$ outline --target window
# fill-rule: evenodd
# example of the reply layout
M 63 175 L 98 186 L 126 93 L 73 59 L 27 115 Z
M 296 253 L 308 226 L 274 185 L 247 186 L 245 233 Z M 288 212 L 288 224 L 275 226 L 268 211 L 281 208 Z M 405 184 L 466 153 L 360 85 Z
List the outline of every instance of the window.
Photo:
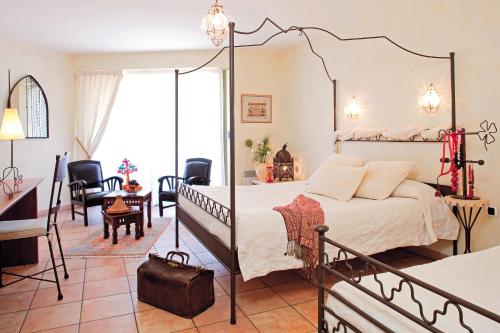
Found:
M 125 72 L 117 96 L 109 121 L 108 126 L 94 157 L 102 162 L 104 177 L 114 176 L 122 159 L 126 157 L 138 166 L 139 170 L 130 176 L 148 189 L 155 191 L 158 184 L 157 179 L 164 175 L 174 175 L 175 171 L 174 151 L 175 147 L 175 109 L 174 72 L 170 70 L 136 70 Z M 179 175 L 182 176 L 185 160 L 191 157 L 204 157 L 212 160 L 212 185 L 220 185 L 225 183 L 225 151 L 226 143 L 224 110 L 225 106 L 224 72 L 220 70 L 211 70 L 207 69 L 179 77 Z

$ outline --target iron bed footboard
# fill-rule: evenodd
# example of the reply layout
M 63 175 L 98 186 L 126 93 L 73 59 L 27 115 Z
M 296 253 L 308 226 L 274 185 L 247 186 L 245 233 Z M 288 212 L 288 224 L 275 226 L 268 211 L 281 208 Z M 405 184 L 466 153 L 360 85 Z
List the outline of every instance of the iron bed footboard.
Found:
M 185 209 L 178 203 L 176 205 L 176 247 L 179 247 L 178 221 L 180 220 L 203 245 L 225 266 L 228 271 L 232 272 L 231 253 L 231 248 L 226 245 L 220 238 L 216 236 L 204 227 L 202 223 L 195 218 Z M 179 194 L 200 208 L 206 213 L 215 218 L 230 230 L 231 228 L 231 212 L 229 208 L 222 204 L 207 196 L 188 185 L 179 182 L 177 186 Z M 240 273 L 237 255 L 237 250 L 235 247 L 235 253 L 236 259 L 235 266 L 235 273 Z
M 185 209 L 180 206 L 176 206 L 176 223 L 181 222 L 213 255 L 226 267 L 228 271 L 231 271 L 231 249 L 216 236 L 215 236 L 209 231 Z M 240 273 L 238 260 L 236 258 L 236 273 Z M 178 229 L 178 224 L 175 228 Z
M 363 293 L 371 300 L 375 300 L 388 307 L 388 311 L 395 311 L 430 332 L 443 332 L 434 326 L 439 318 L 451 312 L 457 311 L 460 326 L 467 332 L 475 332 L 464 320 L 463 313 L 465 308 L 500 324 L 500 315 L 499 315 L 436 287 L 365 255 L 362 254 L 326 237 L 325 233 L 330 229 L 325 225 L 317 225 L 316 230 L 319 234 L 318 240 L 319 244 L 318 287 L 318 332 L 324 333 L 331 332 L 361 332 L 354 324 L 346 320 L 325 304 L 325 296 L 330 295 L 338 300 L 360 316 L 385 332 L 395 332 L 382 322 L 372 316 L 359 307 L 355 305 L 325 284 L 325 273 L 329 272 Z M 416 297 L 415 290 L 417 286 L 443 298 L 442 308 L 432 308 L 432 315 L 430 319 L 424 315 L 424 303 Z M 402 291 L 404 286 L 410 289 L 411 300 L 418 305 L 420 315 L 416 315 L 393 303 L 394 296 Z M 378 274 L 383 272 L 392 274 L 400 278 L 397 288 L 384 287 L 383 282 L 379 279 Z M 380 288 L 380 293 L 361 285 L 361 276 L 372 276 Z M 329 258 L 325 250 L 325 242 L 339 249 L 335 258 Z M 361 269 L 354 268 L 348 260 L 351 256 L 362 262 Z M 328 313 L 338 321 L 334 327 L 329 327 L 329 323 L 325 319 L 325 313 Z M 337 267 L 341 262 L 346 264 L 342 267 L 347 267 L 347 272 L 341 271 Z

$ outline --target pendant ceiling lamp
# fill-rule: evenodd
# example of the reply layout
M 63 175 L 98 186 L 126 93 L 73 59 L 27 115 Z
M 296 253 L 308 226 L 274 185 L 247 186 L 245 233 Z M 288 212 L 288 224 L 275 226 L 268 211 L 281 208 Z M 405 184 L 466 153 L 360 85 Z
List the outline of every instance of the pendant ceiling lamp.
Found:
M 215 46 L 219 46 L 223 43 L 229 32 L 229 19 L 225 16 L 224 11 L 223 5 L 218 2 L 220 1 L 216 0 L 211 6 L 208 12 L 208 14 L 203 17 L 201 24 L 201 29 L 205 31 Z

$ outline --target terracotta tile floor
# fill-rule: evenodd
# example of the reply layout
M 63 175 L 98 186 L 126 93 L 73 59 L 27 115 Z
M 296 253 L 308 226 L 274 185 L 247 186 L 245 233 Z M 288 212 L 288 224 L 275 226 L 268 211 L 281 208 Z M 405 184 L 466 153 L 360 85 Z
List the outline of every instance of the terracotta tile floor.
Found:
M 316 289 L 306 281 L 299 271 L 294 270 L 277 272 L 245 282 L 237 275 L 237 325 L 229 325 L 229 273 L 187 230 L 181 229 L 181 249 L 191 255 L 191 263 L 216 270 L 215 290 L 216 304 L 192 320 L 182 318 L 137 300 L 136 269 L 143 262 L 142 258 L 67 258 L 70 279 L 63 281 L 64 300 L 57 301 L 57 292 L 54 284 L 29 280 L 0 289 L 0 332 L 51 332 L 66 333 L 103 332 L 107 333 L 120 332 L 186 332 L 315 332 L 317 313 Z M 98 208 L 92 210 L 89 227 L 83 227 L 83 218 L 78 215 L 76 221 L 71 221 L 69 212 L 61 213 L 63 247 L 69 248 L 92 232 L 101 228 L 102 222 Z M 399 268 L 425 263 L 431 261 L 407 251 L 399 250 L 379 254 L 377 258 Z M 174 248 L 174 227 L 173 222 L 156 243 L 152 251 L 164 255 Z M 40 264 L 8 269 L 19 272 L 35 272 L 47 266 L 49 258 L 46 240 L 41 238 L 39 242 Z M 47 272 L 45 276 L 51 279 L 54 274 Z M 327 280 L 333 284 L 334 280 L 330 275 Z M 4 282 L 12 278 L 4 275 Z M 172 208 L 167 215 L 172 216 Z

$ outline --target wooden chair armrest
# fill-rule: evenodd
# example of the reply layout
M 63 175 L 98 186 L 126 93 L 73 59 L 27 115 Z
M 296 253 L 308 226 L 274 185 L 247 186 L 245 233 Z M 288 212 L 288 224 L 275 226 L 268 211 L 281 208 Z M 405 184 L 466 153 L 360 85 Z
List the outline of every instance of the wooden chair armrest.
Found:
M 167 176 L 163 176 L 159 178 L 158 177 L 159 187 L 159 193 L 163 191 L 163 186 L 165 181 L 167 181 L 168 186 L 170 190 L 173 190 L 175 187 L 176 180 L 175 182 L 176 177 L 174 176 L 169 175 Z M 179 180 L 185 181 L 183 177 L 177 177 L 178 181 Z
M 207 181 L 205 178 L 197 176 L 192 176 L 194 177 L 191 177 L 185 182 L 189 185 L 204 185 L 208 186 L 210 182 L 211 181 Z
M 123 179 L 120 177 L 116 176 L 112 176 L 101 181 L 102 185 L 103 184 L 105 183 L 107 186 L 109 191 L 115 191 L 116 189 L 116 185 L 118 185 L 120 190 L 122 190 Z
M 68 186 L 70 189 L 71 200 L 84 201 L 86 196 L 86 192 L 87 182 L 83 180 L 76 180 L 68 184 Z

